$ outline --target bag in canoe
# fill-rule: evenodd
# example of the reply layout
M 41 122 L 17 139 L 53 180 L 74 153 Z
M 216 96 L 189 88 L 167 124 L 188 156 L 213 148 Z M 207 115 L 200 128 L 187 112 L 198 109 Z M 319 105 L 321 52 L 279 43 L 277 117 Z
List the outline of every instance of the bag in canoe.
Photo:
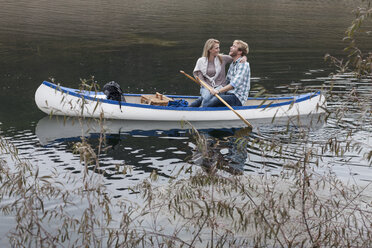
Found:
M 118 83 L 114 82 L 115 81 L 110 81 L 103 86 L 103 91 L 107 98 L 107 99 L 112 100 L 119 101 L 120 109 L 121 107 L 121 102 L 126 102 L 124 97 L 123 95 L 123 91 Z

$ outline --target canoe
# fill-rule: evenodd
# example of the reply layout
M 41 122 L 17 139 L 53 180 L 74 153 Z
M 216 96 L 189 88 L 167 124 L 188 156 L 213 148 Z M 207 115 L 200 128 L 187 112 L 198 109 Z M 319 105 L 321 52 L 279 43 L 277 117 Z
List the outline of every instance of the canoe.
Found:
M 146 104 L 141 103 L 141 98 L 152 95 L 150 94 L 124 94 L 125 102 L 120 102 L 106 99 L 106 95 L 102 92 L 89 91 L 64 87 L 50 82 L 44 81 L 37 89 L 35 95 L 35 102 L 40 110 L 49 115 L 57 115 L 99 118 L 102 114 L 105 119 L 134 120 L 171 121 L 200 121 L 204 122 L 227 121 L 238 121 L 239 117 L 226 107 L 211 107 L 207 108 L 197 107 L 187 107 L 165 106 Z M 244 118 L 248 120 L 263 119 L 268 119 L 318 114 L 325 112 L 326 101 L 324 96 L 319 92 L 308 93 L 294 96 L 259 98 L 249 98 L 244 106 L 234 106 L 234 109 Z M 165 95 L 174 101 L 185 100 L 190 103 L 198 98 L 197 96 Z

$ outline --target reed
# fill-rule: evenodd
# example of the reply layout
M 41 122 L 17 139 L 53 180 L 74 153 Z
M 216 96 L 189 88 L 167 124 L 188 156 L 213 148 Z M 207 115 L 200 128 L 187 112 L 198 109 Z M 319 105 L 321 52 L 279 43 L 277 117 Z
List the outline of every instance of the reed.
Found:
M 329 62 L 336 67 L 336 72 L 339 73 L 352 72 L 356 77 L 361 78 L 368 76 L 372 76 L 372 52 L 363 50 L 361 45 L 365 40 L 369 41 L 372 33 L 371 26 L 372 9 L 370 0 L 362 0 L 362 4 L 353 11 L 355 17 L 350 26 L 346 29 L 345 34 L 344 40 L 347 44 L 344 50 L 347 54 L 347 58 L 337 58 L 328 54 L 325 55 L 325 60 L 331 61 Z
M 372 118 L 369 95 L 360 93 L 356 87 L 339 93 L 333 91 L 334 81 L 330 80 L 327 93 L 330 104 L 325 117 L 342 134 L 320 143 L 311 136 L 311 129 L 301 124 L 301 117 L 290 119 L 287 125 L 267 135 L 243 130 L 223 139 L 216 139 L 191 129 L 196 144 L 193 156 L 179 173 L 184 176 L 172 178 L 167 184 L 156 186 L 157 172 L 131 189 L 142 197 L 142 206 L 124 199 L 113 199 L 105 186 L 100 165 L 100 155 L 110 149 L 105 140 L 104 113 L 98 121 L 102 127 L 98 146 L 94 147 L 85 138 L 74 144 L 74 152 L 79 155 L 82 169 L 81 176 L 77 177 L 70 173 L 61 174 L 54 170 L 49 173 L 40 173 L 37 166 L 20 157 L 17 147 L 0 135 L 0 153 L 6 155 L 6 159 L 0 159 L 0 210 L 3 215 L 14 216 L 15 226 L 10 229 L 7 237 L 11 247 L 372 247 L 371 183 L 343 183 L 330 168 L 326 170 L 321 167 L 330 157 L 342 159 L 347 152 L 359 153 L 368 164 L 372 166 L 372 147 L 353 137 L 354 132 L 362 132 L 371 139 L 370 122 Z M 263 163 L 262 173 L 246 173 L 238 167 L 233 167 L 233 159 L 222 155 L 221 150 L 229 146 L 238 159 L 247 159 L 240 156 L 249 150 L 259 154 L 261 158 L 274 160 L 282 166 L 280 173 L 271 173 Z M 82 82 L 84 89 L 97 89 L 93 78 Z M 358 74 L 368 72 L 367 67 L 362 66 L 353 68 Z M 340 72 L 345 72 L 350 63 L 340 65 Z M 370 17 L 370 10 L 357 16 Z M 350 29 L 350 35 L 355 35 L 355 30 Z M 129 168 L 124 168 L 125 173 L 131 173 Z M 354 123 L 349 122 L 352 113 Z M 314 124 L 321 119 L 315 118 Z M 371 78 L 365 75 L 369 83 Z
M 258 133 L 242 130 L 222 140 L 207 136 L 192 128 L 196 146 L 191 162 L 199 161 L 200 168 L 190 165 L 182 169 L 183 178 L 175 178 L 165 185 L 156 186 L 157 175 L 154 171 L 151 176 L 132 189 L 141 194 L 144 204 L 140 206 L 124 199 L 118 200 L 111 198 L 104 185 L 99 162 L 101 153 L 109 149 L 105 141 L 104 118 L 99 119 L 102 128 L 98 147 L 93 147 L 85 138 L 74 144 L 74 152 L 80 156 L 82 168 L 81 172 L 83 181 L 78 181 L 72 174 L 60 175 L 55 171 L 49 174 L 40 175 L 37 167 L 20 158 L 17 148 L 4 138 L 0 140 L 0 152 L 9 154 L 13 166 L 9 166 L 9 161 L 1 160 L 1 210 L 3 214 L 15 216 L 17 226 L 10 230 L 8 236 L 10 244 L 15 247 L 37 246 L 106 247 L 283 247 L 321 247 L 326 246 L 349 247 L 367 247 L 371 245 L 371 185 L 347 185 L 341 182 L 330 169 L 327 173 L 318 170 L 322 161 L 331 156 L 342 158 L 346 152 L 360 152 L 371 165 L 371 152 L 354 139 L 352 133 L 361 130 L 372 117 L 369 101 L 355 90 L 335 95 L 336 101 L 348 104 L 330 107 L 329 116 L 342 131 L 350 134 L 341 139 L 335 137 L 315 146 L 307 127 L 298 122 L 301 118 L 291 119 L 288 124 L 271 136 L 263 136 Z M 275 158 L 282 164 L 281 174 L 248 174 L 231 167 L 231 160 L 221 155 L 221 150 L 231 146 L 238 155 L 250 149 L 260 152 L 262 157 Z M 348 125 L 350 107 L 359 109 L 360 116 L 352 116 L 358 122 Z M 73 214 L 69 211 L 74 208 L 79 208 L 79 214 Z M 50 201 L 56 208 L 48 208 Z M 289 144 L 298 144 L 295 148 Z

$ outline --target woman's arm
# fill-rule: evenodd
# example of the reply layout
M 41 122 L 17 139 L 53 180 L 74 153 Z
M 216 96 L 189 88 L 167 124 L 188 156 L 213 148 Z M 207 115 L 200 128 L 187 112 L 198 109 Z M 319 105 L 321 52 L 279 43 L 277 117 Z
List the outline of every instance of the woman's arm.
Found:
M 226 63 L 230 63 L 234 60 L 233 59 L 230 55 L 221 55 L 224 60 L 225 58 L 226 62 Z M 240 61 L 240 63 L 244 63 L 247 62 L 247 57 L 245 56 L 244 55 Z
M 231 56 L 229 55 L 220 54 L 220 55 L 222 58 L 226 63 L 227 64 L 231 63 L 233 60 Z
M 194 71 L 193 74 L 195 78 L 198 77 L 201 79 L 201 80 L 206 81 L 206 80 L 203 75 L 201 71 Z

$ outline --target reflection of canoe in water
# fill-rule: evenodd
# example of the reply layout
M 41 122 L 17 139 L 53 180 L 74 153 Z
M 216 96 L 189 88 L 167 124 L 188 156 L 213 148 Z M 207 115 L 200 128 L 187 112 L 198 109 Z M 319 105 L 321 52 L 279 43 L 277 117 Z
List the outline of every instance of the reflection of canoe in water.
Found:
M 239 117 L 226 107 L 199 108 L 166 106 L 161 106 L 145 104 L 141 104 L 141 94 L 124 94 L 126 102 L 120 102 L 111 100 L 107 100 L 105 95 L 101 92 L 85 91 L 63 87 L 44 81 L 39 87 L 35 94 L 35 101 L 40 110 L 48 114 L 58 115 L 91 117 L 98 118 L 103 113 L 105 118 L 125 120 L 143 120 L 166 121 L 179 121 L 183 120 L 192 121 L 226 121 L 239 120 Z M 315 92 L 296 96 L 269 98 L 250 98 L 247 102 L 245 106 L 233 107 L 237 112 L 247 120 L 288 117 L 302 115 L 315 114 L 325 112 L 322 107 L 325 103 L 325 99 L 320 92 Z M 180 96 L 166 95 L 176 101 L 182 99 L 191 102 L 198 98 L 195 96 Z
M 89 118 L 81 118 L 69 117 L 67 118 L 55 116 L 51 117 L 47 116 L 38 121 L 35 131 L 37 136 L 43 145 L 56 141 L 71 140 L 79 139 L 80 136 L 91 137 L 99 137 L 99 135 L 103 130 L 106 135 L 128 134 L 133 135 L 156 136 L 160 134 L 169 133 L 185 132 L 189 130 L 193 127 L 202 130 L 210 130 L 215 129 L 228 130 L 245 124 L 240 120 L 238 121 L 220 122 L 212 128 L 209 122 L 194 122 L 192 126 L 188 123 L 178 121 L 176 122 L 152 121 L 119 120 L 111 119 L 104 119 L 100 124 L 99 119 Z
M 147 136 L 155 136 L 167 134 L 178 134 L 194 128 L 204 132 L 212 132 L 217 134 L 217 136 L 224 135 L 230 135 L 236 132 L 245 131 L 239 128 L 246 125 L 240 120 L 231 121 L 205 122 L 190 122 L 171 121 L 167 122 L 161 121 L 146 121 L 126 120 L 104 119 L 100 124 L 99 119 L 89 118 L 81 118 L 69 117 L 67 118 L 55 116 L 47 116 L 38 121 L 35 132 L 42 145 L 60 141 L 80 139 L 81 136 L 87 137 L 98 138 L 103 129 L 106 136 L 123 134 Z M 307 117 L 297 118 L 293 118 L 296 120 L 290 121 L 290 125 L 299 126 L 317 129 L 324 124 L 324 120 L 323 115 L 312 115 Z M 267 119 L 253 120 L 252 123 L 256 131 L 274 130 L 279 128 L 287 128 L 288 119 L 281 118 L 276 120 L 275 126 L 271 123 L 271 119 Z

